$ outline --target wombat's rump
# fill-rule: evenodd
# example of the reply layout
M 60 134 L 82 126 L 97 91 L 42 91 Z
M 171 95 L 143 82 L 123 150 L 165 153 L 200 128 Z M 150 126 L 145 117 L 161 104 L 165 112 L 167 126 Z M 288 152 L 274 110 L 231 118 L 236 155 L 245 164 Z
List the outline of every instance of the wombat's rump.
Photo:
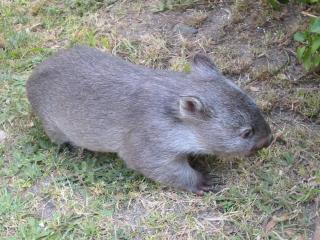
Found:
M 59 53 L 38 66 L 27 83 L 27 94 L 33 110 L 40 118 L 47 134 L 53 142 L 60 144 L 67 143 L 94 151 L 109 152 L 117 152 L 129 167 L 138 171 L 150 178 L 172 186 L 201 194 L 206 188 L 203 176 L 189 165 L 186 157 L 190 154 L 248 154 L 270 144 L 271 138 L 270 129 L 252 99 L 219 72 L 208 57 L 196 54 L 193 61 L 193 71 L 189 74 L 160 70 L 156 70 L 133 64 L 119 58 L 88 47 L 77 47 Z

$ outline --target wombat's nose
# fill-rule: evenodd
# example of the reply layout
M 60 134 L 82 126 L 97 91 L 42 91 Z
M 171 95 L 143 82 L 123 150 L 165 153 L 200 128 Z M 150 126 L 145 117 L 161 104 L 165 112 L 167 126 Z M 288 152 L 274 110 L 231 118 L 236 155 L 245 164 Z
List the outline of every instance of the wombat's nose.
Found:
M 267 148 L 272 142 L 273 140 L 273 136 L 271 133 L 270 135 L 264 138 L 259 141 L 258 142 L 255 147 L 254 150 L 259 150 L 263 148 Z

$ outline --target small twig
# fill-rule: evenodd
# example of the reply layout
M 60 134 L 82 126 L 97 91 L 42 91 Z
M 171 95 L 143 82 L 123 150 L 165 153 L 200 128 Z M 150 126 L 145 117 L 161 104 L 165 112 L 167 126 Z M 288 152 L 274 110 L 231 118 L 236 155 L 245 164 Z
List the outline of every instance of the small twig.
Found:
M 106 8 L 108 9 L 112 8 L 113 5 L 119 1 L 117 0 L 113 0 L 108 3 L 107 4 Z
M 288 53 L 289 52 L 294 56 L 296 56 L 296 54 L 293 50 L 288 48 L 284 48 L 284 51 L 285 49 Z
M 42 23 L 38 23 L 33 25 L 28 29 L 31 31 L 32 31 L 39 26 L 42 26 L 44 24 Z
M 314 18 L 318 18 L 319 16 L 314 15 L 305 11 L 302 11 L 301 14 L 305 16 L 313 17 Z

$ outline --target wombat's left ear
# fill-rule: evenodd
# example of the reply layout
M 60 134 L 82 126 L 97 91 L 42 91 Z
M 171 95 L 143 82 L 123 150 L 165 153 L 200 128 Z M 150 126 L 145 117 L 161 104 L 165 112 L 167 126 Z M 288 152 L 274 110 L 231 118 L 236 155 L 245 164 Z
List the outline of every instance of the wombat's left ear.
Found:
M 218 72 L 218 70 L 216 66 L 213 62 L 208 56 L 201 54 L 195 54 L 193 58 L 193 71 L 195 71 L 201 74 L 202 75 L 211 75 Z

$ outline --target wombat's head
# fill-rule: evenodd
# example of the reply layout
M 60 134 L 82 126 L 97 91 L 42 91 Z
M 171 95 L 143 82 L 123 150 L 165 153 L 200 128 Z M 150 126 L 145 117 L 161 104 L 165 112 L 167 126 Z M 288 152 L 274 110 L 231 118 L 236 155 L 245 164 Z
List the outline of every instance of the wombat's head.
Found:
M 180 96 L 179 105 L 179 117 L 183 123 L 191 127 L 193 133 L 199 144 L 204 152 L 221 155 L 230 154 L 248 155 L 262 148 L 269 146 L 272 140 L 272 136 L 270 128 L 253 100 L 236 85 L 225 77 L 218 71 L 213 63 L 208 57 L 199 54 L 194 57 L 193 67 L 193 71 L 189 76 L 192 85 L 184 95 Z

